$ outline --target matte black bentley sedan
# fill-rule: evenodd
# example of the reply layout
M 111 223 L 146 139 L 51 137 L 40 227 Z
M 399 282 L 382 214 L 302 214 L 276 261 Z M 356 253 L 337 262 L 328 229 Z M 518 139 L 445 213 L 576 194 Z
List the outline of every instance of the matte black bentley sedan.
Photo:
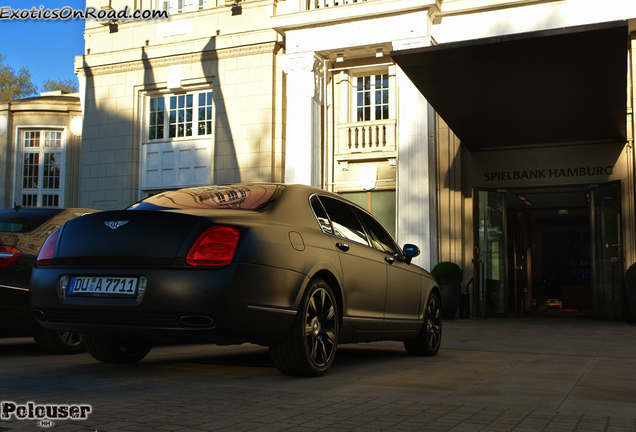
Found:
M 200 340 L 223 344 L 255 343 L 269 347 L 274 364 L 286 375 L 320 376 L 332 366 L 338 344 L 382 340 L 403 341 L 409 355 L 434 355 L 438 352 L 441 340 L 440 294 L 432 275 L 410 262 L 420 252 L 416 246 L 406 244 L 402 250 L 374 217 L 350 201 L 320 189 L 299 185 L 267 184 L 238 184 L 181 189 L 148 197 L 125 210 L 96 213 L 71 220 L 49 237 L 38 257 L 30 285 L 32 309 L 42 327 L 81 332 L 90 355 L 103 362 L 126 363 L 141 361 L 156 340 Z

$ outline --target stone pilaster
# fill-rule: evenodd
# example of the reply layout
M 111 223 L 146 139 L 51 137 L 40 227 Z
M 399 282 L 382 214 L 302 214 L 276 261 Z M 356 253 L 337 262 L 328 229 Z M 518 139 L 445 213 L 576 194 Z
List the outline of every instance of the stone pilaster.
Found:
M 287 109 L 286 132 L 285 167 L 285 182 L 305 184 L 319 187 L 321 182 L 322 154 L 321 150 L 322 136 L 321 122 L 324 86 L 324 80 L 323 75 L 324 61 L 313 52 L 283 55 L 281 59 L 283 71 L 287 74 Z

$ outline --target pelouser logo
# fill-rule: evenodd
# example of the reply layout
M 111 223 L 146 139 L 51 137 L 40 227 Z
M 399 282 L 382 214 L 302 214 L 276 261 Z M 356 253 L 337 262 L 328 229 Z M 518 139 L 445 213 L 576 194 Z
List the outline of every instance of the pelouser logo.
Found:
M 10 401 L 2 401 L 0 405 L 0 419 L 7 420 L 14 416 L 19 420 L 87 420 L 88 414 L 92 412 L 92 405 L 39 405 L 32 402 L 28 402 L 24 405 L 20 405 Z

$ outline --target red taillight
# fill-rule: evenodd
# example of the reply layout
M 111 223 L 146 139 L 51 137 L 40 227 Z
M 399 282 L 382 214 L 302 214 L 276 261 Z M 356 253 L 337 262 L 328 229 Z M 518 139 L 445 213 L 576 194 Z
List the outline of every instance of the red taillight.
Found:
M 207 229 L 203 232 L 191 248 L 186 258 L 186 263 L 190 265 L 205 266 L 222 266 L 231 264 L 239 239 L 239 231 L 234 228 L 222 226 L 215 226 Z
M 39 253 L 36 260 L 36 264 L 39 266 L 44 266 L 52 264 L 55 246 L 59 233 L 59 229 L 54 230 L 46 240 Z
M 15 248 L 10 246 L 6 246 L 2 245 L 0 248 L 0 267 L 4 268 L 8 267 L 16 261 L 22 254 L 22 252 Z

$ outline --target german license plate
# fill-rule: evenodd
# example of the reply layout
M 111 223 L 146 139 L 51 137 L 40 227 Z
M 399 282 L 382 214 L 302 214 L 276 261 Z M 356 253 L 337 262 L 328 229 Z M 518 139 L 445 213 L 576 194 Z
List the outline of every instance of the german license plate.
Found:
M 84 276 L 82 277 L 71 277 L 68 292 L 70 294 L 114 295 L 135 296 L 139 278 L 121 277 L 100 277 Z

